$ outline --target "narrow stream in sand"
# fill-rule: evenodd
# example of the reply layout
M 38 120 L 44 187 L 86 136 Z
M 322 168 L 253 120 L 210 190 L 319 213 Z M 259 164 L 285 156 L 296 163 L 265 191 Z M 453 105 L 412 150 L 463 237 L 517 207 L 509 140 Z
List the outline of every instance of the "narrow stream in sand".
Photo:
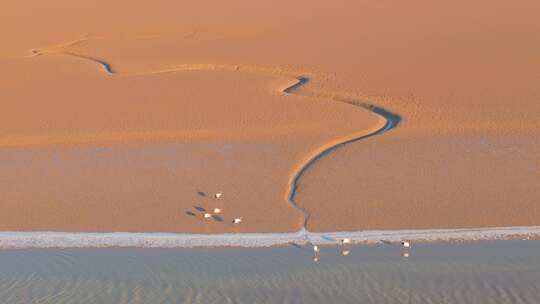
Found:
M 324 92 L 313 92 L 303 89 L 310 79 L 306 76 L 290 72 L 279 68 L 266 68 L 253 66 L 214 64 L 186 64 L 174 66 L 168 69 L 134 74 L 117 72 L 109 63 L 101 59 L 75 53 L 68 51 L 64 45 L 59 47 L 32 51 L 32 57 L 50 54 L 75 57 L 91 61 L 101 66 L 110 77 L 137 75 L 146 75 L 186 71 L 224 71 L 265 74 L 290 79 L 291 83 L 286 87 L 279 90 L 282 94 L 294 94 L 306 97 L 326 99 L 347 104 L 357 109 L 370 111 L 381 117 L 386 122 L 369 133 L 362 129 L 358 133 L 346 135 L 314 150 L 292 171 L 285 194 L 285 199 L 290 205 L 301 213 L 301 224 L 298 232 L 290 233 L 246 233 L 203 235 L 193 234 L 143 233 L 96 233 L 0 232 L 0 247 L 78 247 L 130 246 L 155 247 L 239 246 L 250 247 L 261 247 L 295 242 L 300 243 L 311 242 L 315 244 L 338 244 L 342 238 L 350 238 L 352 242 L 397 242 L 404 239 L 430 241 L 464 239 L 468 240 L 499 239 L 536 236 L 540 235 L 540 227 L 508 227 L 477 229 L 443 229 L 386 231 L 364 231 L 313 233 L 308 231 L 309 212 L 294 200 L 302 176 L 319 161 L 337 149 L 354 142 L 385 133 L 398 125 L 401 119 L 399 116 L 377 106 L 346 97 Z
M 302 226 L 299 232 L 309 239 L 307 231 L 310 214 L 308 210 L 302 207 L 294 200 L 300 180 L 305 173 L 320 160 L 337 149 L 351 143 L 366 139 L 373 136 L 380 135 L 394 128 L 399 124 L 401 117 L 375 105 L 363 102 L 347 97 L 321 92 L 300 91 L 311 81 L 309 77 L 277 68 L 266 68 L 255 66 L 220 64 L 186 64 L 176 65 L 168 69 L 138 73 L 124 73 L 115 71 L 109 62 L 98 58 L 80 54 L 66 50 L 69 46 L 83 42 L 88 39 L 81 39 L 56 47 L 31 50 L 31 57 L 54 54 L 69 56 L 91 61 L 101 66 L 104 72 L 110 76 L 121 75 L 125 76 L 136 75 L 149 75 L 174 72 L 197 71 L 223 71 L 267 74 L 291 79 L 292 84 L 278 91 L 283 94 L 291 94 L 313 98 L 323 98 L 343 103 L 369 111 L 383 118 L 385 122 L 383 126 L 367 134 L 364 130 L 341 137 L 314 150 L 299 164 L 293 170 L 290 175 L 286 197 L 290 205 L 301 213 L 303 218 Z

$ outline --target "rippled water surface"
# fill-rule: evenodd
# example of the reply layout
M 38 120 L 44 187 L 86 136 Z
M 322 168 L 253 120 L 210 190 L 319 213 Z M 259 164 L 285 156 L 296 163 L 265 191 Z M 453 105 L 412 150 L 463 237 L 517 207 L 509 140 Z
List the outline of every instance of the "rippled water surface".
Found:
M 246 249 L 50 249 L 0 250 L 0 303 L 540 303 L 540 241 L 499 241 L 468 244 L 420 244 L 411 249 L 409 257 L 403 257 L 401 248 L 394 245 L 364 246 L 351 247 L 349 256 L 341 256 L 337 247 L 323 247 L 318 262 L 313 262 L 313 253 L 310 247 L 297 247 Z

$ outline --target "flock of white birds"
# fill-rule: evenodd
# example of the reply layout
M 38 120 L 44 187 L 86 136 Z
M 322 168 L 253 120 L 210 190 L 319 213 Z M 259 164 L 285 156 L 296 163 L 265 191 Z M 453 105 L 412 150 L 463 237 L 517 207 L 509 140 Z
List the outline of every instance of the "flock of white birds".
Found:
M 350 250 L 345 246 L 352 243 L 351 239 L 347 238 L 343 238 L 341 241 L 341 248 L 340 253 L 342 256 L 346 256 L 350 254 Z M 412 245 L 410 241 L 402 241 L 400 245 L 408 251 L 401 252 L 401 256 L 406 258 L 410 257 L 410 251 L 407 250 L 412 248 Z M 320 259 L 319 255 L 320 251 L 321 250 L 319 246 L 315 244 L 313 244 L 313 250 L 315 254 L 313 257 L 313 261 L 318 262 Z
M 211 218 L 215 215 L 220 214 L 222 213 L 222 209 L 218 208 L 214 208 L 213 210 L 213 214 L 211 213 L 204 213 L 203 217 L 206 219 L 210 219 Z M 235 217 L 232 221 L 233 224 L 239 224 L 242 222 L 242 218 L 240 217 Z M 223 197 L 223 193 L 221 192 L 219 192 L 214 195 L 214 196 L 216 199 L 220 199 Z
M 346 248 L 346 244 L 347 245 L 351 243 L 351 239 L 347 238 L 343 238 L 341 241 L 341 252 L 340 250 L 341 255 L 346 256 L 350 254 L 350 250 Z M 222 214 L 222 209 L 218 208 L 214 208 L 213 213 L 204 213 L 204 218 L 209 219 L 218 214 Z M 319 261 L 319 255 L 320 249 L 318 245 L 313 245 L 313 250 L 315 254 L 313 258 L 314 261 L 317 262 Z M 408 249 L 412 248 L 412 245 L 410 241 L 402 241 L 401 244 L 403 248 Z M 243 221 L 241 217 L 237 217 L 232 220 L 232 224 L 239 224 Z M 218 192 L 213 196 L 217 199 L 221 199 L 223 196 L 223 192 Z M 402 253 L 402 257 L 409 257 L 410 253 L 407 251 Z

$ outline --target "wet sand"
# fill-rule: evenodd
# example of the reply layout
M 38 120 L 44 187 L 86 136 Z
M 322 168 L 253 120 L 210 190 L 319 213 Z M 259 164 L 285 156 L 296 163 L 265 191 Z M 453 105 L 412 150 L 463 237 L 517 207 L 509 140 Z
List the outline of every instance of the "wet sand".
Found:
M 333 231 L 370 229 L 467 228 L 539 225 L 540 165 L 538 68 L 540 55 L 538 4 L 530 0 L 516 5 L 501 1 L 458 1 L 444 5 L 427 1 L 345 3 L 328 8 L 321 2 L 254 4 L 244 1 L 221 3 L 174 3 L 162 0 L 147 6 L 125 2 L 86 4 L 60 1 L 53 5 L 40 3 L 12 4 L 9 13 L 1 13 L 1 34 L 8 40 L 0 55 L 2 70 L 0 154 L 2 189 L 0 231 L 66 231 L 195 232 L 200 233 L 297 231 L 305 225 L 303 210 L 309 214 L 308 230 Z M 327 148 L 383 130 L 389 119 L 365 105 L 376 106 L 399 118 L 399 124 L 387 132 L 352 142 L 317 157 Z M 223 207 L 223 220 L 204 221 L 195 207 L 210 208 Z M 243 216 L 242 226 L 229 224 L 234 216 Z M 220 190 L 226 194 L 219 202 L 210 196 Z M 303 76 L 310 81 L 296 86 Z
M 64 59 L 77 61 L 81 58 L 63 54 L 43 55 L 30 59 L 40 61 L 42 69 L 27 70 L 29 61 L 10 66 L 12 73 L 26 79 L 12 80 L 14 85 L 35 83 L 35 90 L 6 92 L 21 98 L 22 102 L 12 104 L 3 115 L 6 135 L 3 142 L 6 182 L 16 186 L 5 190 L 4 207 L 14 212 L 4 214 L 2 230 L 79 231 L 146 231 L 187 232 L 288 231 L 302 229 L 305 219 L 288 201 L 294 176 L 319 152 L 347 140 L 374 133 L 385 127 L 387 121 L 364 106 L 329 100 L 324 100 L 293 93 L 301 80 L 273 70 L 251 68 L 229 71 L 230 67 L 192 66 L 172 72 L 151 72 L 133 75 L 118 72 L 110 76 L 99 70 L 100 63 L 84 58 L 82 63 L 94 73 L 72 72 L 69 65 L 50 74 L 53 67 Z M 202 214 L 217 207 L 225 211 L 211 219 L 203 219 Z M 245 217 L 243 225 L 231 225 L 233 217 Z M 224 197 L 218 200 L 213 197 L 217 191 L 225 191 Z M 84 78 L 75 81 L 79 86 L 64 86 L 78 77 Z M 220 83 L 208 91 L 208 83 Z M 224 93 L 232 100 L 220 100 Z

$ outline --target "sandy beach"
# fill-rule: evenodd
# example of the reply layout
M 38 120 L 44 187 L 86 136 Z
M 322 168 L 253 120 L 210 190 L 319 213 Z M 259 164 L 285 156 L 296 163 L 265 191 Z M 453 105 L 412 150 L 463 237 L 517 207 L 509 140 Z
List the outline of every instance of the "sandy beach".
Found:
M 431 1 L 341 1 L 330 6 L 325 1 L 281 1 L 262 4 L 244 0 L 220 2 L 155 1 L 151 3 L 58 0 L 53 3 L 34 1 L 10 4 L 0 14 L 0 33 L 5 41 L 0 54 L 0 104 L 0 231 L 231 233 L 295 232 L 304 229 L 315 232 L 372 230 L 484 228 L 540 225 L 540 38 L 539 2 L 457 1 L 445 4 Z M 207 220 L 202 215 L 216 208 L 224 210 Z M 242 218 L 242 224 L 230 223 L 236 217 Z

